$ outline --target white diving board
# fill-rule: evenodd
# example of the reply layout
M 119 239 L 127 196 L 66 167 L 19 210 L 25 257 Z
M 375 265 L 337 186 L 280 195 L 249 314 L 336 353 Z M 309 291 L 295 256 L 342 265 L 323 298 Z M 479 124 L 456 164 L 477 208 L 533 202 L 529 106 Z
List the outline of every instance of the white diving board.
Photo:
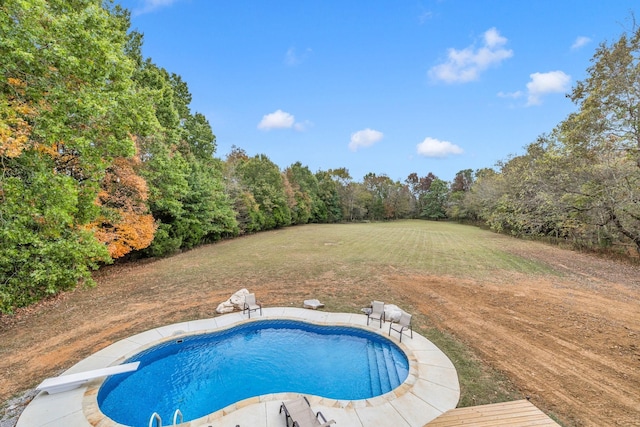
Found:
M 101 377 L 134 371 L 138 369 L 140 362 L 136 362 L 119 365 L 93 370 L 78 373 L 59 376 L 46 379 L 39 385 L 37 386 L 36 390 L 41 391 L 46 391 L 50 394 L 53 394 L 77 388 L 91 380 Z

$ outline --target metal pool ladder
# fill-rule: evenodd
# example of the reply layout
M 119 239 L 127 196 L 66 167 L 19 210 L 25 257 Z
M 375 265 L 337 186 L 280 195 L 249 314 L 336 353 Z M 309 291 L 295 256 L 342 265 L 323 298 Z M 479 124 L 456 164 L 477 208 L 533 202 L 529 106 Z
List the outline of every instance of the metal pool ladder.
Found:
M 174 412 L 173 421 L 173 425 L 180 424 L 184 423 L 183 422 L 183 415 L 179 409 L 175 409 L 177 410 Z M 179 415 L 180 421 L 179 423 L 176 422 L 178 417 Z
M 149 422 L 149 427 L 153 427 L 155 421 L 156 422 L 157 422 L 156 426 L 158 427 L 162 427 L 163 426 L 161 417 L 160 416 L 157 412 L 154 412 L 151 416 Z M 182 424 L 183 422 L 183 415 L 179 409 L 175 409 L 177 410 L 174 412 L 173 421 L 173 425 Z M 179 423 L 177 422 L 178 418 L 179 416 Z

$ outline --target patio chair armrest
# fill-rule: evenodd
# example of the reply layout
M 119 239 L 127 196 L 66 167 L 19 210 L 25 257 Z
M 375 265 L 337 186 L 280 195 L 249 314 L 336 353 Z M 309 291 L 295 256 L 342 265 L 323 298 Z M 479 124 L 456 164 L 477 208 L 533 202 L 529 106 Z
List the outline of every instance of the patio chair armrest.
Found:
M 320 427 L 327 427 L 331 425 L 336 423 L 335 420 L 331 419 L 332 420 L 327 421 L 323 414 L 319 411 L 318 411 L 316 415 L 316 418 L 321 418 L 322 420 L 322 425 L 321 423 Z
M 287 409 L 283 402 L 280 406 L 279 413 L 282 413 L 283 409 L 285 413 L 285 416 L 289 416 L 288 410 Z

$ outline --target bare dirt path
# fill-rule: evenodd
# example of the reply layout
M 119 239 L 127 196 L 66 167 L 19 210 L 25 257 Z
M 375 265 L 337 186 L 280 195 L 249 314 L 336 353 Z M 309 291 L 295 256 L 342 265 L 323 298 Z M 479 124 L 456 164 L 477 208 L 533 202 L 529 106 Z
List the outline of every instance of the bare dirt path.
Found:
M 505 276 L 503 271 L 490 280 L 480 282 L 386 270 L 379 273 L 380 280 L 348 290 L 349 295 L 359 294 L 393 293 L 399 301 L 410 302 L 422 319 L 450 332 L 477 351 L 485 361 L 503 372 L 543 410 L 553 412 L 568 426 L 640 426 L 640 267 L 548 247 L 539 251 L 516 245 L 511 249 L 524 257 L 539 259 L 565 272 L 564 276 L 531 279 L 520 275 Z M 158 263 L 110 267 L 99 272 L 97 288 L 72 292 L 11 317 L 0 317 L 0 402 L 32 388 L 45 378 L 59 373 L 88 355 L 126 336 L 168 323 L 213 316 L 217 302 L 224 301 L 236 290 L 247 285 L 233 280 L 184 284 L 177 282 L 169 286 L 149 280 Z M 297 305 L 308 294 L 340 299 L 341 288 L 323 280 L 305 285 L 313 288 L 302 293 L 294 277 L 289 284 L 268 279 L 249 286 L 267 297 L 269 305 Z M 113 279 L 124 275 L 132 276 L 127 287 Z
M 640 302 L 638 298 L 640 274 L 636 267 L 552 248 L 542 252 L 532 252 L 525 255 L 541 259 L 570 273 L 570 279 L 531 280 L 516 276 L 504 283 L 479 283 L 433 277 L 392 278 L 393 284 L 406 293 L 426 295 L 417 305 L 436 325 L 449 331 L 479 352 L 484 360 L 505 373 L 527 395 L 540 406 L 558 415 L 567 425 L 586 426 L 640 426 Z

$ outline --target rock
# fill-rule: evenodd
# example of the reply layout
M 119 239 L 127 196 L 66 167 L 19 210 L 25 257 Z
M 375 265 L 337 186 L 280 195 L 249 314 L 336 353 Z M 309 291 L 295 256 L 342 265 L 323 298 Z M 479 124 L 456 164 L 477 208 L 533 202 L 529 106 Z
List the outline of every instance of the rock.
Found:
M 230 313 L 237 309 L 241 311 L 245 300 L 245 295 L 250 293 L 248 290 L 243 288 L 236 292 L 226 301 L 218 305 L 215 311 L 219 314 Z
M 249 294 L 250 292 L 246 289 L 243 288 L 238 291 L 232 295 L 228 301 L 235 307 L 239 309 L 242 309 L 242 305 L 244 304 L 245 299 L 245 295 Z
M 303 304 L 303 308 L 315 309 L 324 307 L 324 304 L 319 301 L 320 300 L 315 299 L 311 299 L 309 300 L 305 300 Z
M 217 306 L 216 311 L 218 314 L 223 314 L 233 312 L 234 308 L 233 304 L 231 304 L 227 302 L 222 303 Z
M 7 406 L 4 411 L 0 410 L 0 427 L 15 427 L 20 416 L 25 408 L 39 392 L 37 389 L 31 389 L 20 395 L 6 402 Z
M 401 316 L 402 312 L 402 310 L 397 306 L 393 304 L 385 304 L 384 306 L 385 318 L 386 321 L 394 322 L 398 322 Z

